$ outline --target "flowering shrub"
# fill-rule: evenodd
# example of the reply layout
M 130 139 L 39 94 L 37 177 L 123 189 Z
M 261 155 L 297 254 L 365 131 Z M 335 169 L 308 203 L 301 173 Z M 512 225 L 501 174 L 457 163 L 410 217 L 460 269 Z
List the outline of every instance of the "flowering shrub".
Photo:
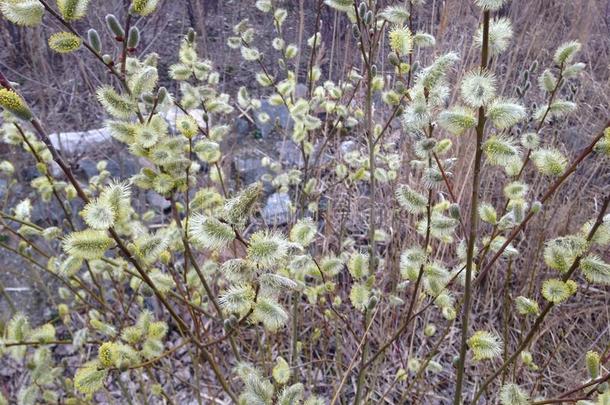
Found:
M 454 404 L 499 402 L 505 405 L 562 402 L 554 398 L 542 399 L 535 386 L 526 386 L 511 369 L 547 367 L 535 362 L 532 341 L 544 334 L 544 319 L 589 284 L 600 288 L 610 283 L 610 264 L 603 258 L 610 244 L 609 194 L 600 195 L 597 207 L 587 207 L 589 219 L 570 235 L 554 235 L 544 244 L 541 261 L 556 273 L 528 291 L 511 290 L 511 276 L 528 274 L 518 259 L 522 243 L 537 236 L 527 229 L 586 159 L 606 159 L 610 153 L 610 128 L 594 129 L 589 145 L 581 151 L 569 151 L 545 133 L 557 122 L 567 119 L 578 107 L 565 88 L 578 86 L 580 44 L 572 40 L 559 46 L 543 71 L 532 65 L 526 75 L 537 77 L 542 98 L 535 102 L 525 97 L 531 81 L 516 89 L 517 96 L 503 95 L 493 60 L 509 50 L 514 28 L 508 18 L 497 15 L 505 0 L 474 0 L 482 18 L 472 42 L 480 61 L 455 77 L 460 54 L 433 52 L 437 41 L 429 32 L 414 32 L 412 18 L 424 2 L 327 0 L 317 8 L 328 7 L 346 15 L 360 52 L 358 62 L 338 81 L 328 79 L 320 56 L 324 44 L 318 31 L 300 48 L 285 37 L 286 10 L 278 0 L 257 0 L 255 7 L 274 23 L 273 55 L 263 55 L 254 23 L 245 19 L 235 26 L 226 42 L 255 72 L 255 82 L 233 94 L 224 94 L 216 64 L 198 53 L 196 33 L 188 30 L 166 72 L 161 71 L 157 54 L 140 54 L 138 22 L 158 9 L 157 0 L 133 0 L 123 22 L 108 14 L 104 32 L 77 30 L 72 22 L 82 19 L 93 5 L 87 0 L 0 0 L 2 15 L 14 24 L 34 27 L 51 20 L 63 29 L 48 38 L 49 48 L 70 58 L 87 58 L 103 65 L 111 75 L 95 92 L 109 132 L 143 167 L 132 178 L 114 179 L 101 161 L 96 175 L 81 183 L 49 138 L 44 124 L 7 76 L 0 74 L 0 105 L 4 110 L 2 139 L 34 156 L 38 177 L 31 182 L 43 205 L 55 199 L 65 214 L 62 222 L 46 228 L 32 221 L 32 203 L 28 198 L 2 210 L 2 226 L 10 237 L 0 243 L 6 254 L 18 255 L 60 283 L 54 319 L 43 325 L 31 325 L 26 315 L 15 311 L 6 325 L 0 349 L 3 359 L 25 363 L 22 388 L 10 398 L 0 394 L 0 403 L 114 403 L 118 394 L 122 403 L 178 403 L 188 397 L 200 403 L 278 404 L 379 403 L 391 397 L 397 403 L 432 402 L 435 377 L 448 387 Z M 236 114 L 264 123 L 272 119 L 262 108 L 262 101 L 288 109 L 292 124 L 284 133 L 300 147 L 303 167 L 278 169 L 272 183 L 293 196 L 288 226 L 270 227 L 257 218 L 264 180 L 241 186 L 227 178 L 224 143 Z M 503 309 L 518 312 L 518 321 L 504 317 L 504 332 L 471 329 L 472 303 L 486 277 L 506 277 Z M 607 355 L 590 350 L 580 366 L 589 378 L 564 391 L 604 405 L 609 399 Z M 327 214 L 325 197 L 335 186 L 367 200 L 366 223 L 353 227 Z M 473 158 L 468 184 L 469 197 L 456 193 L 453 171 L 459 159 Z M 152 191 L 169 201 L 170 216 L 135 203 L 139 190 Z M 496 170 L 501 196 L 483 202 L 480 191 L 482 170 Z M 391 363 L 390 352 L 433 341 L 425 359 L 400 353 L 401 362 Z M 334 150 L 335 138 L 352 139 L 365 146 L 342 155 Z M 76 367 L 62 362 L 61 345 L 71 346 L 81 361 Z M 460 155 L 454 146 L 457 137 L 474 148 L 474 157 Z M 167 73 L 179 91 L 173 93 L 158 83 L 162 73 Z M 440 345 L 454 347 L 455 359 L 436 358 Z M 9 181 L 15 172 L 12 162 L 2 161 L 0 171 Z M 379 202 L 388 194 L 394 202 L 388 219 Z M 181 111 L 173 128 L 164 117 L 174 107 Z M 305 71 L 299 71 L 294 61 L 298 54 L 309 58 Z M 325 153 L 338 158 L 333 169 L 323 168 Z M 427 51 L 436 56 L 426 67 L 416 59 Z M 113 38 L 115 49 L 102 49 L 102 36 Z M 393 316 L 392 330 L 382 330 L 381 318 Z M 533 190 L 529 182 L 541 178 L 545 188 Z M 186 382 L 177 371 L 187 367 L 192 378 Z M 517 328 L 518 336 L 507 342 L 508 329 Z M 416 231 L 407 240 L 400 240 L 408 227 Z M 399 124 L 400 142 L 389 136 Z M 327 240 L 327 229 L 337 230 L 335 240 Z M 191 113 L 203 109 L 201 120 Z M 387 260 L 390 251 L 400 260 Z

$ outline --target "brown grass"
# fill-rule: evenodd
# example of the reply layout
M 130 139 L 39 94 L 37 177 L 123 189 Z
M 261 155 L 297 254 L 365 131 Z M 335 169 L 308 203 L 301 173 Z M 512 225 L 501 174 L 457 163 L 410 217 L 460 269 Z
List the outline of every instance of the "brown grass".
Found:
M 544 139 L 554 139 L 572 156 L 585 145 L 607 119 L 610 94 L 608 4 L 606 0 L 514 0 L 502 12 L 513 20 L 516 34 L 511 52 L 493 62 L 506 96 L 515 96 L 514 83 L 521 81 L 523 71 L 536 59 L 542 67 L 549 62 L 554 49 L 561 41 L 575 39 L 585 44 L 581 56 L 587 67 L 575 97 L 580 106 L 579 112 L 566 121 L 543 131 Z M 97 127 L 102 121 L 92 91 L 101 83 L 89 77 L 109 78 L 90 58 L 65 58 L 50 53 L 45 39 L 55 28 L 50 26 L 24 31 L 1 21 L 0 41 L 13 45 L 0 48 L 0 66 L 19 83 L 26 98 L 51 130 L 63 131 Z M 584 379 L 582 355 L 589 349 L 604 350 L 610 336 L 607 289 L 589 286 L 582 289 L 576 298 L 548 318 L 542 332 L 532 345 L 540 371 L 515 370 L 515 378 L 529 388 L 536 387 L 538 394 L 552 396 Z M 522 252 L 513 264 L 513 276 L 509 282 L 512 294 L 538 294 L 540 282 L 550 274 L 539 258 L 544 240 L 572 232 L 595 213 L 599 203 L 595 197 L 610 189 L 610 172 L 607 160 L 588 160 L 567 183 L 539 217 L 528 226 L 528 234 L 538 236 L 534 239 L 518 239 L 516 246 Z M 223 80 L 227 89 L 234 89 L 252 79 L 250 70 L 225 48 L 223 38 L 233 24 L 245 17 L 260 18 L 240 2 L 204 2 L 179 0 L 164 2 L 160 12 L 139 24 L 145 32 L 141 51 L 157 51 L 167 63 L 174 60 L 180 37 L 193 22 L 200 32 L 205 29 L 203 52 L 220 66 L 225 66 Z M 319 392 L 333 392 L 330 375 L 337 381 L 356 350 L 358 342 L 328 323 L 313 306 L 303 303 L 301 340 L 307 342 L 303 350 L 307 359 L 300 371 Z M 440 45 L 435 54 L 445 50 L 458 50 L 463 56 L 463 68 L 476 65 L 478 56 L 471 48 L 472 34 L 478 23 L 477 13 L 469 0 L 429 0 L 425 12 L 417 14 L 416 27 L 435 34 Z M 366 243 L 368 199 L 365 192 L 356 193 L 337 187 L 326 195 L 324 251 L 336 251 L 346 233 L 351 234 L 357 245 Z M 396 370 L 413 357 L 425 358 L 437 339 L 422 336 L 421 328 L 428 323 L 436 324 L 440 333 L 447 323 L 434 311 L 427 311 L 403 338 L 386 353 L 386 361 L 371 368 L 368 378 L 377 393 L 383 393 L 392 383 Z M 413 219 L 395 214 L 393 197 L 388 188 L 380 191 L 380 224 L 394 236 L 382 253 L 386 270 L 378 275 L 381 288 L 388 293 L 396 292 L 397 268 L 400 251 L 421 238 L 412 228 Z M 501 336 L 503 327 L 502 300 L 507 267 L 505 262 L 499 264 L 477 290 L 473 307 L 472 329 L 497 330 Z M 456 326 L 433 358 L 444 366 L 440 374 L 430 374 L 418 397 L 410 398 L 407 403 L 449 403 L 453 390 L 454 373 L 451 364 L 459 343 L 459 331 Z M 357 55 L 351 35 L 343 29 L 345 22 L 329 11 L 324 12 L 325 67 L 338 78 Z M 464 206 L 468 206 L 473 150 L 472 138 L 456 140 L 459 159 L 452 180 L 458 199 Z M 373 350 L 403 321 L 396 311 L 380 311 L 371 330 L 370 340 Z M 484 166 L 481 199 L 485 201 L 499 201 L 505 177 L 499 170 Z M 78 24 L 81 29 L 91 26 L 101 27 L 104 15 L 109 12 L 120 14 L 122 1 L 100 1 L 93 16 Z M 299 1 L 287 2 L 295 22 L 288 25 L 296 43 L 299 37 L 298 20 Z M 433 244 L 434 258 L 455 264 L 455 251 Z M 396 127 L 390 135 L 407 161 L 411 149 Z M 542 194 L 549 184 L 548 180 L 529 173 L 533 194 Z M 313 8 L 306 8 L 304 39 L 312 34 Z M 542 101 L 534 78 L 525 104 Z M 342 300 L 348 302 L 349 280 L 339 279 Z M 385 397 L 391 403 L 398 403 L 403 385 Z M 401 183 L 407 181 L 413 174 L 406 163 L 400 174 Z M 491 364 L 477 365 L 477 377 L 490 373 Z M 508 331 L 512 346 L 520 339 L 518 327 Z M 323 338 L 316 342 L 307 338 L 317 328 L 322 329 Z M 479 377 L 465 381 L 467 394 L 480 382 Z M 520 325 L 521 319 L 509 312 L 510 325 Z M 270 41 L 269 26 L 261 26 L 263 36 Z M 337 150 L 342 139 L 331 140 L 331 150 Z M 422 60 L 430 62 L 432 55 L 422 55 Z M 272 337 L 272 344 L 282 344 Z

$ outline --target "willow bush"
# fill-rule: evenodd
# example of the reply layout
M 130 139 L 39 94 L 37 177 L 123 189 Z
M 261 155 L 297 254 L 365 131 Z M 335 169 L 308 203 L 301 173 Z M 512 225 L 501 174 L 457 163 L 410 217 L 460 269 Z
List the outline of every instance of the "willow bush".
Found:
M 104 161 L 98 162 L 98 174 L 82 182 L 50 140 L 44 125 L 10 78 L 0 75 L 3 141 L 32 155 L 39 175 L 30 183 L 37 196 L 35 204 L 58 204 L 64 220 L 48 228 L 32 222 L 32 199 L 2 207 L 3 254 L 21 256 L 36 272 L 46 273 L 59 284 L 52 322 L 32 326 L 26 314 L 15 311 L 5 325 L 0 347 L 1 361 L 22 364 L 23 376 L 20 389 L 0 395 L 1 404 L 182 403 L 294 404 L 435 403 L 435 388 L 445 386 L 455 403 L 499 403 L 509 405 L 554 403 L 609 404 L 608 351 L 583 353 L 582 378 L 555 398 L 544 398 L 518 370 L 539 368 L 531 342 L 544 333 L 545 318 L 587 286 L 610 285 L 610 265 L 603 258 L 610 244 L 610 216 L 606 213 L 610 196 L 599 195 L 600 204 L 588 210 L 589 219 L 570 234 L 554 235 L 545 243 L 540 260 L 556 273 L 529 292 L 505 290 L 504 310 L 518 313 L 518 324 L 507 318 L 505 327 L 517 328 L 517 339 L 509 342 L 496 329 L 474 330 L 470 325 L 473 298 L 484 278 L 526 276 L 517 259 L 524 241 L 541 237 L 526 229 L 529 221 L 543 211 L 583 161 L 610 156 L 610 128 L 591 128 L 591 143 L 583 150 L 571 151 L 551 135 L 553 126 L 579 110 L 573 94 L 585 65 L 579 61 L 580 42 L 570 41 L 558 45 L 552 59 L 524 67 L 525 80 L 501 94 L 494 60 L 510 50 L 513 28 L 509 19 L 498 15 L 505 0 L 475 0 L 481 23 L 471 43 L 479 61 L 462 72 L 454 71 L 461 55 L 435 51 L 436 39 L 426 32 L 414 32 L 412 15 L 427 6 L 424 1 L 328 0 L 315 4 L 318 30 L 322 6 L 347 15 L 345 30 L 357 40 L 359 61 L 338 81 L 328 80 L 320 53 L 324 46 L 318 31 L 300 49 L 285 36 L 287 12 L 280 0 L 257 0 L 255 6 L 273 24 L 272 54 L 262 54 L 257 22 L 245 20 L 233 27 L 225 43 L 254 73 L 255 81 L 233 94 L 223 93 L 216 65 L 198 52 L 197 35 L 191 29 L 176 47 L 176 56 L 160 65 L 158 54 L 141 54 L 139 48 L 142 20 L 157 10 L 159 0 L 132 0 L 123 22 L 113 14 L 105 17 L 106 26 L 82 30 L 74 27 L 96 4 L 87 0 L 0 0 L 0 11 L 9 22 L 30 28 L 46 23 L 59 30 L 48 38 L 49 48 L 66 56 L 104 65 L 108 74 L 95 93 L 110 133 L 143 167 L 132 178 L 111 178 Z M 261 181 L 239 187 L 227 177 L 224 142 L 238 114 L 265 123 L 272 118 L 261 109 L 263 100 L 288 109 L 293 124 L 284 134 L 299 146 L 304 165 L 288 169 L 266 158 L 265 164 L 276 168 L 273 184 L 292 195 L 291 219 L 286 227 L 269 227 L 259 220 Z M 361 233 L 325 213 L 325 197 L 336 187 L 368 201 Z M 170 201 L 169 216 L 135 202 L 140 190 L 151 190 Z M 480 199 L 481 173 L 496 170 L 499 194 L 492 202 Z M 466 195 L 456 195 L 453 172 L 460 160 L 472 161 Z M 397 357 L 391 348 L 422 344 L 431 341 L 427 357 Z M 394 314 L 396 329 L 374 334 L 381 313 Z M 352 140 L 362 146 L 343 155 L 334 150 L 335 139 Z M 387 262 L 379 252 L 405 245 L 398 263 Z M 475 150 L 474 156 L 459 156 L 453 145 L 458 137 Z M 0 172 L 13 185 L 14 164 L 3 160 Z M 337 244 L 328 243 L 321 227 L 339 228 Z M 163 118 L 170 107 L 182 111 L 173 127 Z M 436 357 L 439 347 L 453 346 L 454 359 Z M 159 86 L 159 77 L 169 75 L 177 92 Z M 298 54 L 307 59 L 306 69 L 294 70 Z M 532 179 L 544 182 L 544 190 L 531 190 Z M 336 159 L 333 166 L 321 168 L 327 154 Z M 387 194 L 396 202 L 389 207 L 379 204 Z M 428 55 L 433 61 L 425 66 L 416 56 Z M 387 135 L 399 125 L 400 141 Z M 195 109 L 204 110 L 200 121 L 190 113 Z M 415 231 L 397 245 L 407 228 Z M 103 36 L 115 45 L 104 50 Z M 533 81 L 541 90 L 530 96 Z

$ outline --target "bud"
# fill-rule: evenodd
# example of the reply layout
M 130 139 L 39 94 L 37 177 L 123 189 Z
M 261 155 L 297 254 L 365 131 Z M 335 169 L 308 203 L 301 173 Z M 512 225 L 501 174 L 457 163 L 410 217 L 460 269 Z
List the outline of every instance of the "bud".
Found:
M 432 138 L 427 138 L 423 140 L 422 140 L 421 144 L 420 144 L 423 150 L 428 151 L 432 150 L 436 145 L 436 140 Z
M 143 296 L 148 298 L 152 297 L 154 293 L 152 289 L 148 285 L 144 284 L 142 284 L 141 289 L 141 293 Z
M 189 139 L 190 139 L 197 135 L 199 130 L 198 125 L 196 121 L 192 116 L 186 114 L 178 117 L 176 121 L 176 127 L 179 132 L 184 136 Z
M 72 185 L 68 185 L 65 190 L 66 194 L 66 198 L 69 200 L 72 200 L 76 198 L 77 196 L 77 192 L 74 186 Z
M 375 64 L 371 66 L 371 74 L 373 77 L 377 76 L 378 70 L 376 65 Z
M 524 95 L 524 91 L 521 87 L 517 86 L 516 89 L 517 94 L 520 98 L 521 97 Z
M 443 155 L 449 151 L 453 145 L 453 141 L 452 143 L 450 139 L 445 138 L 438 141 L 434 149 L 435 152 L 440 155 Z
M 45 163 L 41 162 L 40 162 L 36 164 L 36 167 L 39 172 L 44 175 L 47 174 L 47 167 Z
M 361 34 L 359 29 L 357 25 L 355 24 L 353 25 L 352 26 L 352 32 L 354 39 L 358 40 L 359 39 Z
M 107 375 L 107 370 L 98 370 L 97 366 L 93 363 L 89 363 L 78 369 L 74 377 L 74 387 L 83 394 L 91 395 L 104 387 L 104 381 Z
M 589 375 L 592 380 L 594 380 L 599 377 L 600 361 L 600 356 L 597 352 L 593 351 L 588 351 L 586 354 L 586 364 Z
M 542 203 L 540 201 L 536 201 L 532 204 L 531 211 L 535 214 L 536 214 L 540 211 L 542 207 Z
M 369 300 L 368 302 L 367 309 L 370 311 L 372 311 L 376 306 L 378 302 L 378 298 L 376 296 L 372 296 Z
M 100 54 L 102 49 L 101 40 L 98 32 L 94 29 L 93 28 L 88 31 L 87 35 L 89 44 L 97 54 Z
M 140 32 L 138 28 L 134 26 L 130 28 L 128 35 L 127 46 L 130 50 L 136 49 L 139 44 L 140 40 Z
M 133 0 L 129 11 L 133 14 L 137 14 L 141 16 L 146 16 L 154 12 L 160 0 Z
M 454 203 L 452 205 L 451 203 L 449 210 L 451 217 L 455 219 L 459 219 L 461 215 L 460 212 L 460 208 L 458 204 Z
M 236 196 L 225 203 L 224 210 L 224 219 L 231 224 L 237 225 L 244 223 L 249 215 L 252 208 L 258 199 L 262 191 L 262 185 L 258 182 L 249 186 Z
M 116 343 L 112 342 L 105 342 L 99 347 L 98 352 L 98 359 L 100 363 L 103 367 L 109 368 L 114 365 L 117 353 L 116 352 Z
M 223 324 L 225 329 L 225 330 L 229 331 L 233 329 L 234 329 L 237 324 L 237 318 L 233 315 L 232 314 L 229 318 L 225 319 Z
M 401 94 L 405 94 L 405 93 L 407 89 L 405 85 L 402 81 L 397 81 L 394 86 L 396 91 Z
M 146 92 L 141 95 L 141 100 L 148 105 L 152 105 L 154 102 L 154 96 L 151 94 L 153 93 Z
M 390 52 L 388 55 L 388 59 L 390 63 L 394 66 L 399 66 L 400 64 L 400 60 L 395 52 Z
M 80 19 L 86 16 L 89 0 L 57 0 L 57 4 L 60 12 L 63 18 L 68 21 L 72 21 Z
M 162 263 L 168 265 L 171 259 L 171 254 L 169 251 L 165 250 L 160 254 L 159 259 Z
M 155 396 L 161 396 L 163 392 L 163 389 L 161 385 L 159 384 L 153 384 L 151 387 L 151 393 Z
M 186 36 L 188 42 L 193 43 L 195 42 L 196 38 L 196 33 L 194 29 L 193 28 L 189 28 L 189 29 Z
M 371 25 L 371 24 L 373 21 L 373 12 L 370 10 L 365 14 L 364 21 L 366 25 Z
M 419 62 L 417 61 L 415 61 L 412 66 L 411 69 L 413 73 L 414 73 L 419 70 Z
M 113 60 L 111 56 L 112 55 L 106 54 L 105 53 L 102 57 L 103 62 L 107 65 L 111 65 L 113 64 Z
M 159 59 L 159 55 L 155 52 L 152 52 L 147 55 L 143 62 L 144 65 L 149 66 L 156 67 Z
M 125 35 L 125 33 L 120 23 L 116 17 L 112 14 L 108 14 L 105 18 L 106 22 L 108 28 L 115 37 L 117 40 L 121 40 L 122 41 Z
M 364 19 L 367 11 L 367 5 L 363 2 L 362 1 L 359 5 L 358 10 L 358 14 L 361 19 Z
M 59 316 L 62 319 L 70 315 L 70 311 L 69 307 L 65 304 L 59 304 L 57 308 Z
M 427 324 L 424 329 L 424 332 L 425 336 L 430 337 L 431 337 L 436 333 L 437 329 L 435 325 L 433 324 Z
M 168 94 L 168 92 L 166 88 L 165 87 L 161 87 L 158 89 L 157 96 L 157 100 L 158 104 L 160 104 L 164 102 Z
M 514 220 L 518 223 L 521 223 L 524 218 L 526 208 L 527 210 L 526 203 L 523 201 L 515 201 L 513 202 L 512 211 Z
M 8 161 L 4 161 L 0 162 L 0 174 L 5 174 L 9 176 L 13 176 L 15 169 L 13 165 L 13 164 Z
M 47 390 L 45 390 L 42 395 L 42 399 L 47 403 L 59 403 L 59 397 L 57 393 L 53 391 Z

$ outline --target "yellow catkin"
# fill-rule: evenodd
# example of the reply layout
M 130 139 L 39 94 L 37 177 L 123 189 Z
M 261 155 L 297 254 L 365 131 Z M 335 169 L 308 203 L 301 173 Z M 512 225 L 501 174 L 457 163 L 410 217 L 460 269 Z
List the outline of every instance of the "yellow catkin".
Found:
M 80 48 L 82 41 L 79 37 L 71 33 L 67 32 L 54 33 L 50 38 L 48 42 L 51 49 L 58 53 L 64 54 L 73 52 Z
M 26 120 L 32 120 L 32 114 L 24 99 L 13 90 L 2 88 L 0 91 L 0 106 L 11 113 L 19 118 Z

